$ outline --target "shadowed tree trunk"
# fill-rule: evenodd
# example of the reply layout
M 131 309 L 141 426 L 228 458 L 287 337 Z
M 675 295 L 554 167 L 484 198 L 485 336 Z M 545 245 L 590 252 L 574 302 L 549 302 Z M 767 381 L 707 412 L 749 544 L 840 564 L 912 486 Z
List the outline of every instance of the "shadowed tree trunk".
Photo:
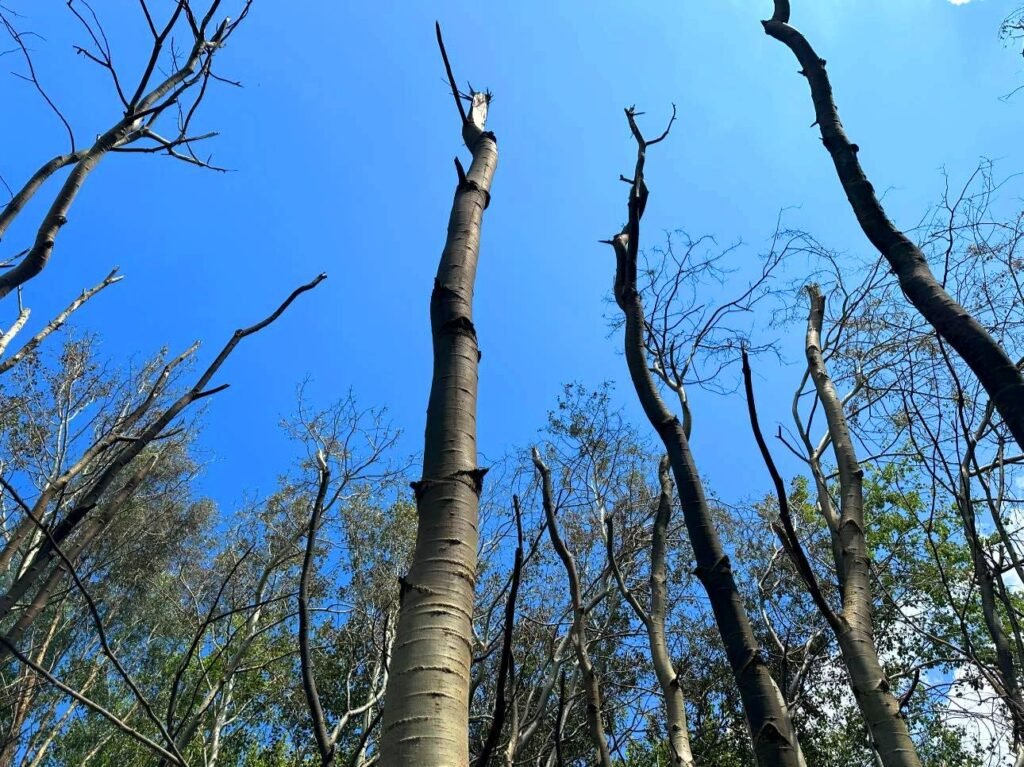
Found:
M 468 716 L 472 633 L 471 629 L 477 561 L 479 499 L 484 471 L 477 467 L 476 420 L 479 351 L 472 319 L 472 301 L 482 219 L 497 161 L 497 147 L 494 135 L 484 129 L 490 93 L 472 92 L 470 113 L 465 114 L 445 55 L 451 85 L 461 117 L 463 139 L 473 158 L 467 174 L 457 158 L 458 182 L 430 305 L 433 346 L 433 375 L 427 413 L 422 478 L 413 485 L 418 509 L 417 539 L 412 564 L 402 583 L 402 597 L 386 695 L 381 738 L 381 766 L 429 765 L 460 767 L 469 761 Z
M 857 158 L 858 146 L 849 140 L 840 121 L 825 64 L 802 34 L 789 24 L 790 6 L 788 0 L 775 0 L 773 18 L 763 22 L 765 33 L 786 45 L 796 56 L 809 83 L 816 117 L 822 140 L 832 159 L 840 181 L 861 227 L 870 241 L 889 263 L 908 299 L 940 336 L 952 346 L 981 382 L 1019 445 L 1024 449 L 1024 376 L 999 344 L 984 327 L 953 298 L 935 278 L 922 251 L 889 220 Z
M 625 318 L 625 356 L 632 381 L 645 414 L 663 442 L 672 467 L 687 529 L 697 564 L 695 572 L 707 592 L 733 674 L 740 692 L 757 762 L 762 767 L 804 767 L 804 761 L 787 706 L 771 675 L 754 634 L 729 561 L 714 525 L 694 459 L 682 423 L 666 406 L 654 383 L 646 356 L 644 311 L 636 281 L 641 217 L 645 208 L 648 194 L 643 174 L 647 147 L 663 139 L 668 129 L 657 139 L 646 141 L 635 122 L 635 111 L 631 108 L 625 111 L 638 149 L 635 172 L 630 184 L 627 225 L 610 242 L 614 247 L 617 263 L 614 291 L 616 301 Z

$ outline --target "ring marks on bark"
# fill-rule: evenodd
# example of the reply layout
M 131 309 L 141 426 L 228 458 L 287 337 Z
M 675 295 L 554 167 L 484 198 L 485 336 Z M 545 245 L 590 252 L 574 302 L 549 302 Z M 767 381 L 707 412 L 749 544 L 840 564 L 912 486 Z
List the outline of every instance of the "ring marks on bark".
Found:
M 410 483 L 416 500 L 420 500 L 430 491 L 438 487 L 447 486 L 457 483 L 470 487 L 478 497 L 482 494 L 483 484 L 483 479 L 489 469 L 485 467 L 481 467 L 474 469 L 457 471 L 444 478 L 425 478 Z
M 440 333 L 448 335 L 460 335 L 471 339 L 476 344 L 477 338 L 474 324 L 469 318 L 464 315 L 460 315 L 444 322 L 440 329 Z
M 711 566 L 706 568 L 699 566 L 695 567 L 692 573 L 702 581 L 707 586 L 706 579 L 715 574 L 726 574 L 731 573 L 731 563 L 727 555 L 724 555 Z
M 457 194 L 465 194 L 471 192 L 477 192 L 483 195 L 483 207 L 486 211 L 491 201 L 491 195 L 489 191 L 482 188 L 478 182 L 474 180 L 466 178 L 460 178 L 457 188 Z

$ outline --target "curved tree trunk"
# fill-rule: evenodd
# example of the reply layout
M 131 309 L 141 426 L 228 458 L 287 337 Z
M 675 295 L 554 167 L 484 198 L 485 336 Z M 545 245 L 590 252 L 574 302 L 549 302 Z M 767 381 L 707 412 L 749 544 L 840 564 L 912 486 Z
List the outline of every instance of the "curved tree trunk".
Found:
M 802 34 L 789 24 L 790 9 L 788 0 L 776 0 L 773 18 L 762 23 L 767 34 L 785 44 L 795 55 L 810 86 L 816 119 L 824 145 L 829 152 L 847 197 L 862 229 L 870 241 L 889 263 L 908 299 L 940 336 L 952 346 L 981 382 L 1019 445 L 1024 449 L 1024 376 L 1000 345 L 983 326 L 950 296 L 935 278 L 922 251 L 889 220 L 857 158 L 858 147 L 849 140 L 840 122 L 825 64 Z
M 645 141 L 635 123 L 635 112 L 625 110 L 638 148 L 637 162 L 631 188 L 628 210 L 629 219 L 623 231 L 612 239 L 617 262 L 614 290 L 616 300 L 625 318 L 625 356 L 633 384 L 645 414 L 663 442 L 672 467 L 687 529 L 697 565 L 695 572 L 707 592 L 728 659 L 741 696 L 757 762 L 762 767 L 804 767 L 804 761 L 787 706 L 770 673 L 752 629 L 745 606 L 715 527 L 683 425 L 666 406 L 655 385 L 648 366 L 644 340 L 645 327 L 643 306 L 636 284 L 640 218 L 647 202 L 647 189 L 643 178 L 646 148 L 655 141 Z
M 448 233 L 434 285 L 430 311 L 434 353 L 433 376 L 427 414 L 422 479 L 414 484 L 418 514 L 417 538 L 411 569 L 403 580 L 400 612 L 393 649 L 382 724 L 380 764 L 384 767 L 423 765 L 461 767 L 469 762 L 468 715 L 472 636 L 471 628 L 477 560 L 479 498 L 484 471 L 477 467 L 476 418 L 479 351 L 472 319 L 472 302 L 482 219 L 498 157 L 495 136 L 484 130 L 489 94 L 474 93 L 471 110 L 463 124 L 463 139 L 473 158 L 467 174 L 456 159 L 459 178 L 448 227 Z
M 649 622 L 647 626 L 649 646 L 656 675 L 663 694 L 669 740 L 672 751 L 672 764 L 678 767 L 695 767 L 690 742 L 685 710 L 685 697 L 671 659 L 666 634 L 666 619 L 668 600 L 666 555 L 672 506 L 670 494 L 672 490 L 668 463 L 664 459 L 659 471 L 661 491 L 652 534 Z

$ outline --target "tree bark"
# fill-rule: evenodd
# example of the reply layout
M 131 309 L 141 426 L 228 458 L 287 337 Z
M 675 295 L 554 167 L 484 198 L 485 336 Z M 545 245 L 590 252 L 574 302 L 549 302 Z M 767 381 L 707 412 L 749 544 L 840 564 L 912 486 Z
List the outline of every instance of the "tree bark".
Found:
M 786 45 L 796 56 L 809 83 L 816 116 L 823 144 L 829 152 L 846 195 L 864 233 L 891 267 L 908 299 L 940 336 L 953 347 L 981 382 L 1019 445 L 1024 449 L 1024 376 L 1000 345 L 975 318 L 950 296 L 934 276 L 922 251 L 889 220 L 857 158 L 858 146 L 849 141 L 839 118 L 825 64 L 802 34 L 789 24 L 790 9 L 788 0 L 776 0 L 773 18 L 763 22 L 765 33 Z
M 863 471 L 859 464 L 839 394 L 827 371 L 821 347 L 821 331 L 826 301 L 817 285 L 809 285 L 810 309 L 807 324 L 805 349 L 809 372 L 826 417 L 839 475 L 841 495 L 836 566 L 843 600 L 842 613 L 830 620 L 849 674 L 854 696 L 870 733 L 873 744 L 884 767 L 920 767 L 921 763 L 896 699 L 893 694 L 879 659 L 873 633 L 873 607 L 870 577 L 870 560 L 864 530 Z
M 562 539 L 557 527 L 550 469 L 543 461 L 538 450 L 534 447 L 532 456 L 534 464 L 541 478 L 543 507 L 552 546 L 564 566 L 569 587 L 573 618 L 570 634 L 583 684 L 586 701 L 586 719 L 591 740 L 597 752 L 599 767 L 613 767 L 603 722 L 603 705 L 598 676 L 588 649 L 587 611 L 583 602 L 580 581 L 575 561 Z
M 667 408 L 655 385 L 648 366 L 644 342 L 645 316 L 636 280 L 640 220 L 648 195 L 643 176 L 646 148 L 660 139 L 646 141 L 636 125 L 632 109 L 625 111 L 638 147 L 636 168 L 632 179 L 628 210 L 629 219 L 623 230 L 611 240 L 616 256 L 615 298 L 625 318 L 624 352 L 631 378 L 644 412 L 665 446 L 673 471 L 686 525 L 697 565 L 695 572 L 707 592 L 728 659 L 741 696 L 757 762 L 762 767 L 804 767 L 805 763 L 787 706 L 771 675 L 754 634 L 728 558 L 718 537 L 688 440 L 680 420 Z
M 477 467 L 476 418 L 479 350 L 472 320 L 472 298 L 479 251 L 481 224 L 497 162 L 496 138 L 485 129 L 489 93 L 473 93 L 471 110 L 463 123 L 463 139 L 473 158 L 467 174 L 456 159 L 459 178 L 449 221 L 447 238 L 434 284 L 430 312 L 433 341 L 433 377 L 427 413 L 422 479 L 413 484 L 419 520 L 412 566 L 402 582 L 402 597 L 383 714 L 380 764 L 384 767 L 402 767 L 416 764 L 461 767 L 469 762 L 468 715 L 472 633 L 471 628 L 477 561 L 479 499 L 484 471 Z
M 672 662 L 667 640 L 666 621 L 668 603 L 667 582 L 667 550 L 669 526 L 672 512 L 670 466 L 667 457 L 663 457 L 659 467 L 660 494 L 652 530 L 649 608 L 645 610 L 626 585 L 614 556 L 611 523 L 609 519 L 608 550 L 609 562 L 621 592 L 645 628 L 653 666 L 662 694 L 671 753 L 671 764 L 677 767 L 695 767 L 688 731 L 685 708 L 685 696 Z

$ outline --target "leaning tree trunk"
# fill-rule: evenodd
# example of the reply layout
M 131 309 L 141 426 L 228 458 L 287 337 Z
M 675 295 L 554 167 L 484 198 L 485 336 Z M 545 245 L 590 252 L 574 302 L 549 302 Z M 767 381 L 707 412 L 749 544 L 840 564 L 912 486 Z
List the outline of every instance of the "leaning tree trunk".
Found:
M 942 338 L 950 344 L 971 369 L 986 390 L 1020 447 L 1024 450 L 1024 376 L 1000 345 L 985 328 L 949 295 L 933 274 L 922 251 L 889 220 L 857 158 L 858 146 L 850 142 L 840 122 L 825 64 L 802 34 L 789 24 L 790 10 L 788 0 L 775 0 L 773 19 L 763 22 L 766 33 L 785 44 L 796 56 L 809 83 L 816 117 L 822 140 L 832 159 L 840 181 L 861 227 L 868 238 L 889 263 L 908 299 Z
M 476 420 L 479 351 L 472 319 L 472 302 L 482 219 L 497 161 L 497 147 L 494 135 L 484 129 L 490 94 L 473 93 L 471 110 L 463 123 L 463 139 L 473 158 L 467 174 L 456 159 L 459 176 L 444 247 L 435 281 L 430 310 L 434 354 L 432 386 L 428 405 L 422 478 L 414 484 L 418 515 L 417 539 L 411 568 L 402 582 L 402 598 L 390 669 L 380 741 L 382 766 L 431 765 L 460 767 L 469 763 L 468 716 L 472 634 L 471 627 L 477 559 L 479 497 L 484 471 L 477 467 Z
M 625 319 L 624 352 L 633 384 L 645 414 L 663 442 L 672 467 L 687 529 L 697 566 L 695 573 L 706 590 L 734 677 L 740 693 L 758 765 L 762 767 L 804 767 L 805 763 L 787 706 L 770 673 L 755 636 L 726 554 L 717 533 L 682 422 L 666 406 L 652 379 L 646 354 L 644 308 L 636 285 L 640 222 L 648 196 L 643 174 L 647 147 L 666 136 L 648 142 L 635 124 L 635 112 L 629 108 L 626 112 L 638 148 L 636 168 L 631 183 L 627 225 L 610 242 L 614 247 L 617 264 L 613 293 Z
M 873 744 L 884 767 L 922 767 L 896 699 L 880 662 L 873 633 L 873 610 L 870 567 L 864 524 L 863 473 L 858 461 L 839 394 L 827 371 L 820 341 L 825 305 L 825 299 L 817 285 L 809 285 L 808 290 L 810 300 L 805 349 L 809 372 L 825 414 L 839 476 L 841 496 L 836 565 L 843 605 L 841 615 L 825 615 L 838 641 L 856 701 L 871 735 Z M 823 506 L 831 501 L 822 497 Z

